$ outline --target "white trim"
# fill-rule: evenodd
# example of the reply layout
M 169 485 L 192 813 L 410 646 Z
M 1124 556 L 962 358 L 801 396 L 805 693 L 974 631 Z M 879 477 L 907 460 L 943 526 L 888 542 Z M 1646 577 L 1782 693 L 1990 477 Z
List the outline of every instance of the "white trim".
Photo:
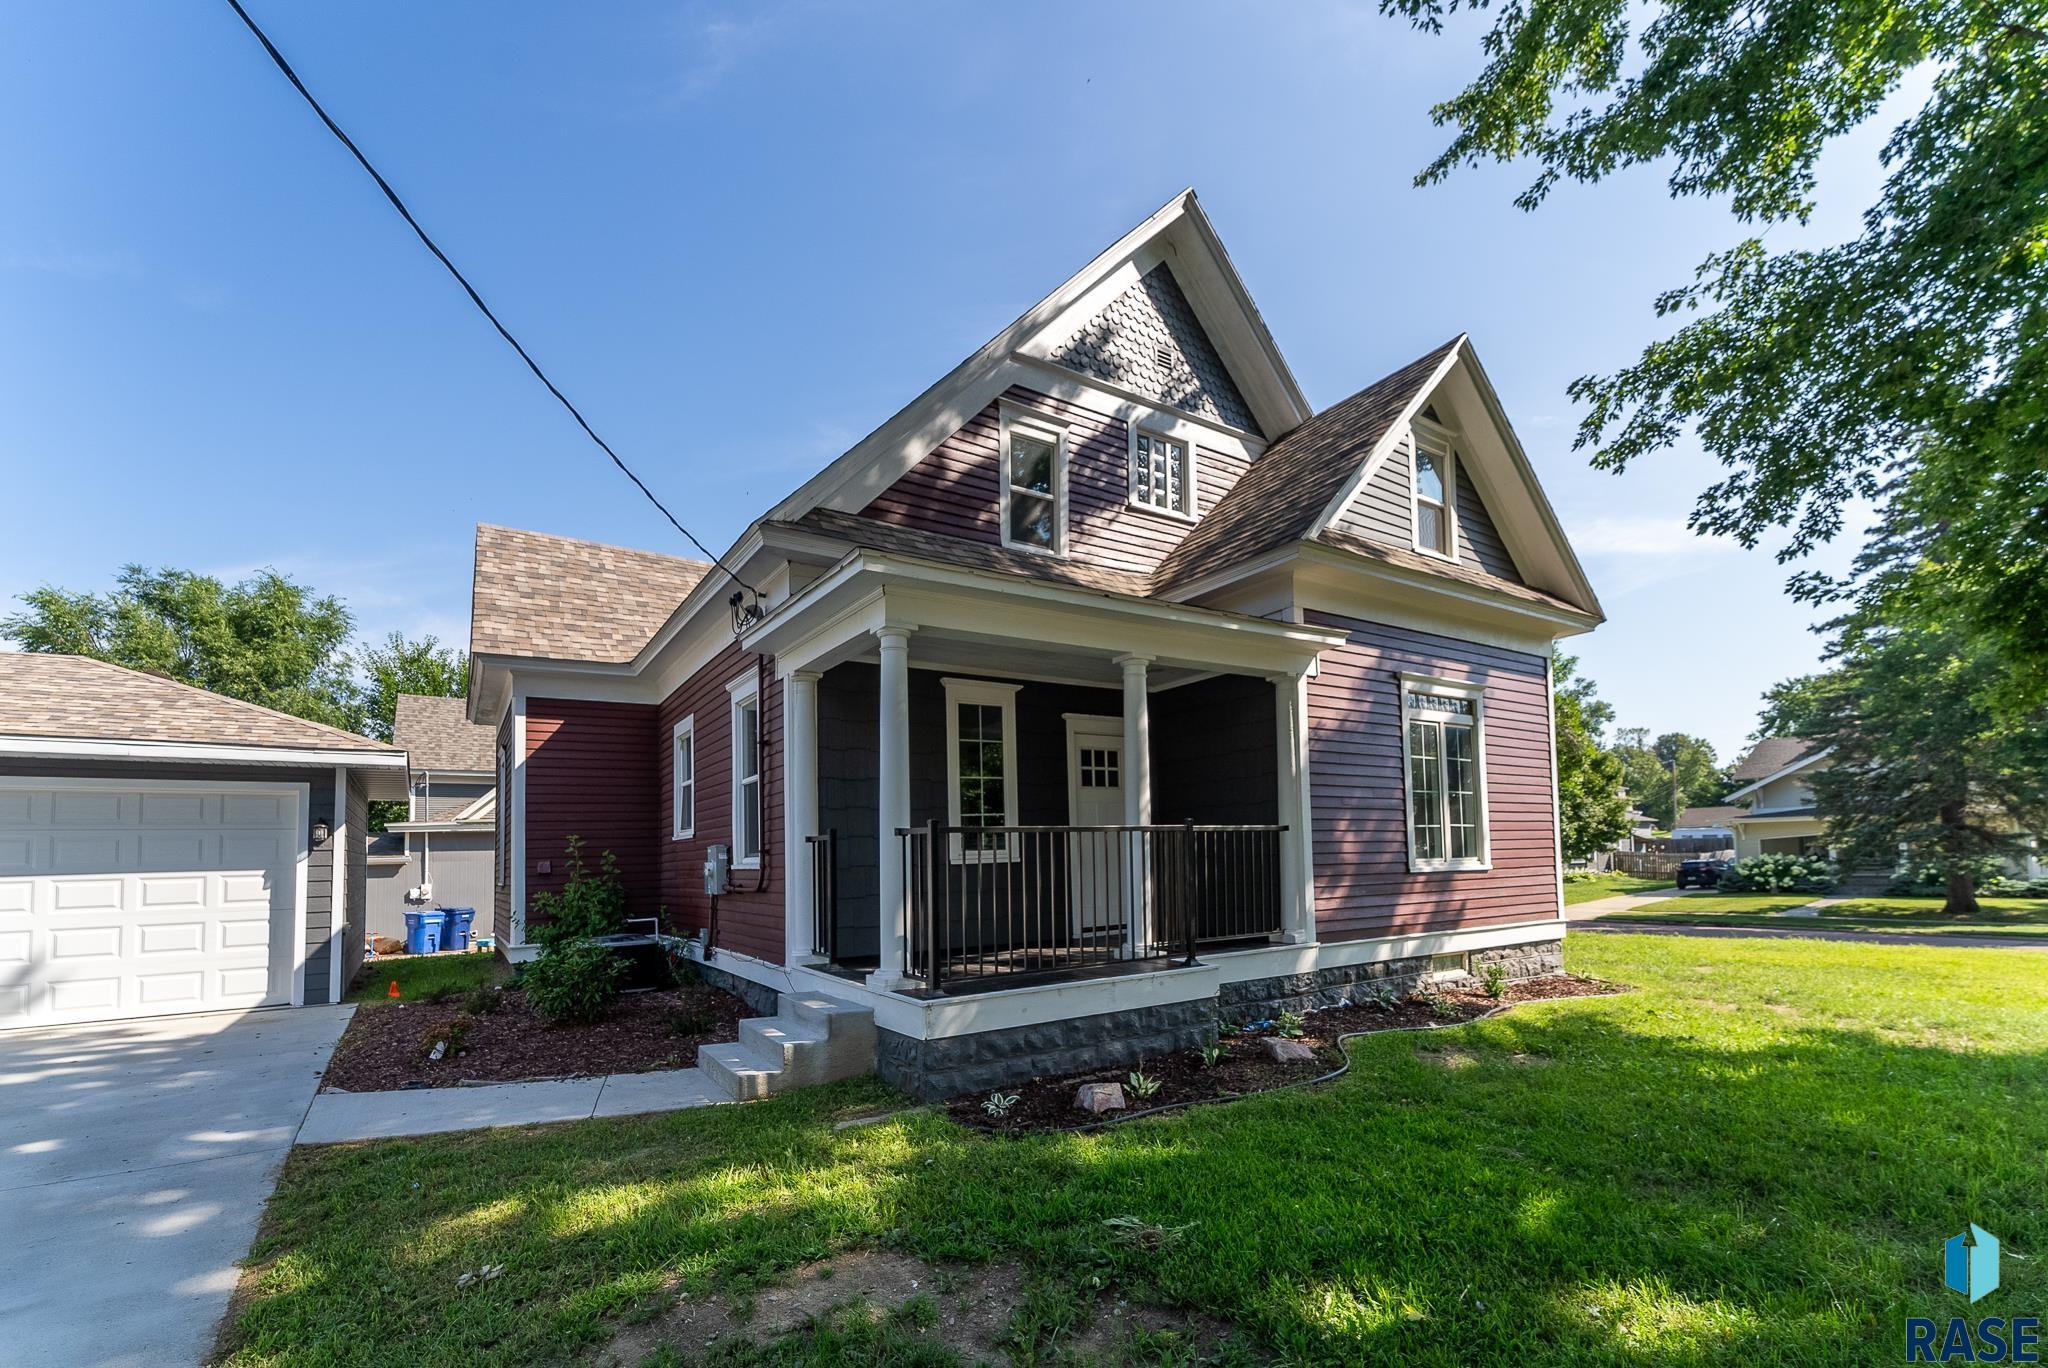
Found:
M 1559 755 L 1557 742 L 1554 669 L 1556 654 L 1554 647 L 1546 661 L 1546 707 L 1549 742 L 1549 780 L 1552 802 L 1553 836 L 1556 859 L 1556 880 L 1558 916 L 1564 917 L 1564 885 L 1565 855 L 1562 844 L 1562 829 Z
M 1148 422 L 1127 423 L 1127 506 L 1131 509 L 1189 523 L 1195 523 L 1200 517 L 1199 483 L 1199 446 L 1193 441 Z M 1187 508 L 1181 509 L 1141 498 L 1138 489 L 1141 462 L 1138 447 L 1141 439 L 1178 446 L 1182 449 L 1183 468 L 1180 474 L 1180 486 Z M 1169 467 L 1166 473 L 1167 487 L 1171 489 L 1173 473 Z M 1149 476 L 1149 460 L 1145 464 Z
M 942 677 L 946 711 L 948 825 L 962 826 L 962 810 L 960 801 L 959 724 L 958 708 L 962 703 L 1000 708 L 1003 752 L 1004 826 L 1018 825 L 1016 696 L 1021 686 L 984 680 Z M 949 838 L 949 859 L 956 864 L 1006 863 L 1018 859 L 1019 852 L 1009 840 L 999 848 L 964 850 L 962 835 L 955 834 Z
M 742 708 L 751 704 L 755 711 L 756 723 L 755 735 L 758 741 L 761 703 L 758 670 L 750 667 L 745 674 L 728 682 L 726 688 L 729 695 L 729 736 L 731 869 L 757 870 L 761 867 L 764 850 L 759 848 L 749 857 L 741 857 L 739 842 L 743 829 L 742 817 L 743 785 L 740 767 L 742 752 L 740 718 Z M 765 758 L 757 744 L 752 780 L 756 815 L 756 835 L 762 847 L 766 845 Z
M 1410 424 L 1409 523 L 1412 550 L 1452 563 L 1458 563 L 1458 521 L 1456 507 L 1457 450 L 1454 431 L 1418 415 Z M 1439 473 L 1445 494 L 1441 503 L 1445 546 L 1441 549 L 1423 544 L 1420 539 L 1420 507 L 1423 501 L 1419 487 L 1420 464 L 1425 454 L 1442 464 Z M 1426 441 L 1433 448 L 1425 452 Z
M 1456 872 L 1483 872 L 1491 869 L 1490 850 L 1491 829 L 1486 777 L 1485 692 L 1483 683 L 1398 671 L 1402 765 L 1402 802 L 1409 871 L 1419 873 Z M 1413 761 L 1410 737 L 1412 717 L 1409 696 L 1412 692 L 1467 699 L 1472 705 L 1471 723 L 1446 723 L 1440 718 L 1428 719 L 1443 729 L 1453 725 L 1469 727 L 1473 734 L 1473 757 L 1479 852 L 1478 856 L 1457 858 L 1450 855 L 1451 832 L 1447 751 L 1439 752 L 1439 798 L 1441 806 L 1444 857 L 1427 859 L 1417 856 L 1412 785 Z
M 342 971 L 348 912 L 347 892 L 348 884 L 347 768 L 337 764 L 333 773 L 335 819 L 331 827 L 330 844 L 334 852 L 331 880 L 330 932 L 328 942 L 329 964 L 329 1005 L 339 1005 L 343 994 Z
M 1428 380 L 1420 386 L 1353 474 L 1337 492 L 1304 534 L 1304 540 L 1313 541 L 1336 522 L 1377 472 L 1379 468 L 1408 432 L 1413 420 L 1427 403 L 1431 394 L 1453 368 L 1467 349 L 1467 337 L 1462 333 L 1447 350 L 1446 354 Z
M 512 772 L 513 804 L 510 816 L 511 866 L 510 895 L 511 947 L 525 947 L 527 863 L 526 859 L 527 697 L 522 688 L 514 693 L 512 728 Z
M 342 764 L 358 768 L 407 768 L 404 751 L 316 749 L 0 735 L 0 756 L 113 759 L 282 766 L 287 765 L 316 768 Z
M 1732 803 L 1735 799 L 1749 795 L 1778 780 L 1807 768 L 1830 755 L 1835 747 L 1830 746 L 1803 755 L 1775 772 L 1728 794 L 1721 800 L 1723 804 Z
M 1064 559 L 1067 550 L 1069 425 L 1046 416 L 1041 411 L 1006 401 L 999 404 L 999 513 L 1001 546 Z M 1053 539 L 1050 547 L 1012 539 L 1010 513 L 1014 483 L 1012 436 L 1021 429 L 1027 437 L 1052 443 L 1050 498 L 1054 506 Z M 1026 497 L 1043 498 L 1048 497 L 1025 489 Z
M 670 748 L 672 815 L 672 841 L 691 840 L 695 836 L 697 751 L 694 740 L 694 714 L 687 714 L 676 722 L 672 730 Z M 682 792 L 685 782 L 678 757 L 680 746 L 685 736 L 690 737 L 690 772 L 688 780 L 690 795 L 686 822 Z

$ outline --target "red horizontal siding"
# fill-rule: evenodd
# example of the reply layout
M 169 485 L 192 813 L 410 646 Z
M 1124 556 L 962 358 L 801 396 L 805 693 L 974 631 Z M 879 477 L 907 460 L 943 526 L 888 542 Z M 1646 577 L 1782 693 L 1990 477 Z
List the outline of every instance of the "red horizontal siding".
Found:
M 588 867 L 594 872 L 604 851 L 615 855 L 632 916 L 654 916 L 660 896 L 658 860 L 650 815 L 657 805 L 656 767 L 661 748 L 656 739 L 657 710 L 653 705 L 542 698 L 528 700 L 526 717 L 525 852 L 529 924 L 533 923 L 532 894 L 559 889 L 566 881 L 568 840 L 580 835 Z
M 1318 932 L 1329 940 L 1478 928 L 1558 915 L 1550 721 L 1544 657 L 1312 611 L 1309 622 L 1349 633 L 1348 645 L 1325 653 L 1309 691 L 1312 821 Z M 1487 871 L 1412 874 L 1408 869 L 1399 675 L 1403 670 L 1478 683 L 1485 689 L 1485 776 L 1492 868 Z
M 1129 436 L 1125 423 L 1036 392 L 1013 386 L 1003 398 L 1015 406 L 1031 409 L 1069 429 L 1068 553 L 1073 562 L 1123 572 L 1151 573 L 1192 527 L 1191 523 L 1129 506 Z M 988 544 L 1000 544 L 1000 421 L 998 404 L 990 404 L 861 511 L 864 517 Z M 1241 458 L 1197 445 L 1197 509 L 1206 512 L 1230 489 L 1248 466 Z
M 733 892 L 720 899 L 717 945 L 774 963 L 784 962 L 782 743 L 782 687 L 762 658 L 731 644 L 687 680 L 660 706 L 656 774 L 658 798 L 651 812 L 658 825 L 659 896 L 671 924 L 680 929 L 702 928 L 708 924 L 709 901 L 702 890 L 702 867 L 711 843 L 733 844 L 730 682 L 751 671 L 762 679 L 763 753 L 762 757 L 763 869 L 733 871 Z M 694 835 L 685 841 L 673 840 L 673 729 L 685 715 L 693 717 L 696 790 Z

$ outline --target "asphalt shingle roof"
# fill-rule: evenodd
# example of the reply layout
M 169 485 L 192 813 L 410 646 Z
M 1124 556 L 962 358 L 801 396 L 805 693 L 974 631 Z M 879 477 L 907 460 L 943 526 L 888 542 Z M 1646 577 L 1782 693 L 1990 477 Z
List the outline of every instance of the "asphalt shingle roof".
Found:
M 1730 777 L 1739 783 L 1750 783 L 1776 773 L 1813 750 L 1816 744 L 1800 737 L 1771 737 L 1758 742 L 1751 750 L 1730 772 Z
M 653 637 L 711 568 L 707 562 L 481 523 L 477 529 L 471 636 L 471 653 L 609 663 L 630 662 Z
M 393 742 L 407 751 L 413 769 L 483 772 L 494 770 L 494 729 L 467 721 L 465 698 L 400 694 L 396 701 Z

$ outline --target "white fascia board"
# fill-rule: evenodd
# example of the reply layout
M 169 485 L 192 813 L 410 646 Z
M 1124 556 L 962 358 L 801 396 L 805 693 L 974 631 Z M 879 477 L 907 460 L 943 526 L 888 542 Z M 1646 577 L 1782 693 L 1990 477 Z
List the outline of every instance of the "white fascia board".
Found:
M 1754 793 L 1777 780 L 1797 773 L 1812 766 L 1832 753 L 1834 747 L 1830 746 L 1802 756 L 1777 771 L 1726 795 L 1722 801 L 1730 804 L 1737 799 Z
M 1021 352 L 1012 357 L 1007 368 L 998 368 L 998 396 L 1014 383 L 1122 422 L 1191 441 L 1209 449 L 1255 461 L 1268 444 L 1257 434 L 1196 412 L 1171 407 L 1155 398 L 1098 377 L 1085 376 L 1047 358 Z
M 1448 350 L 1427 382 L 1421 386 L 1363 461 L 1309 527 L 1305 537 L 1313 541 L 1332 525 L 1369 482 L 1411 426 L 1415 418 L 1427 404 L 1432 393 L 1454 367 L 1467 348 L 1466 337 L 1462 333 Z
M 1245 395 L 1273 440 L 1313 416 L 1314 410 L 1300 387 L 1220 237 L 1194 193 L 1190 189 L 1184 227 L 1208 250 L 1206 262 L 1197 256 L 1193 282 L 1175 272 L 1235 380 L 1261 392 Z M 1242 326 L 1210 327 L 1210 318 L 1227 319 L 1234 317 Z M 1204 310 L 1205 298 L 1214 289 L 1226 299 L 1205 301 L 1212 306 Z
M 495 820 L 471 821 L 450 819 L 448 820 L 388 823 L 385 830 L 395 832 L 449 833 L 474 832 L 495 832 Z
M 189 763 L 327 767 L 342 764 L 354 768 L 407 770 L 407 758 L 402 750 L 391 751 L 249 746 L 195 743 L 130 741 L 26 736 L 0 736 L 0 756 L 27 758 L 87 758 Z

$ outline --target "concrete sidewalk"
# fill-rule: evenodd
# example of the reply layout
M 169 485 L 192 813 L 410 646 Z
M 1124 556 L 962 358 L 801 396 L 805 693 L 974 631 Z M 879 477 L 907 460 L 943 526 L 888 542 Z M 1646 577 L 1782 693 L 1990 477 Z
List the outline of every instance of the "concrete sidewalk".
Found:
M 670 1111 L 730 1102 L 698 1067 L 688 1069 L 563 1080 L 366 1093 L 323 1092 L 315 1097 L 295 1138 L 295 1144 L 321 1144 Z
M 1911 945 L 1954 948 L 1989 948 L 2040 952 L 2048 950 L 2048 937 L 1998 936 L 1977 936 L 1943 933 L 1864 932 L 1823 927 L 1810 921 L 1785 927 L 1741 926 L 1613 921 L 1578 924 L 1571 929 L 1575 932 L 1693 936 L 1711 938 L 1733 937 L 1806 939 L 1888 945 Z
M 1692 897 L 1713 890 L 1699 889 L 1680 890 L 1670 888 L 1642 893 L 1618 894 L 1592 901 L 1565 905 L 1564 912 L 1567 920 L 1573 922 L 1588 921 L 1611 913 L 1633 911 L 1652 903 L 1668 901 L 1675 898 Z

